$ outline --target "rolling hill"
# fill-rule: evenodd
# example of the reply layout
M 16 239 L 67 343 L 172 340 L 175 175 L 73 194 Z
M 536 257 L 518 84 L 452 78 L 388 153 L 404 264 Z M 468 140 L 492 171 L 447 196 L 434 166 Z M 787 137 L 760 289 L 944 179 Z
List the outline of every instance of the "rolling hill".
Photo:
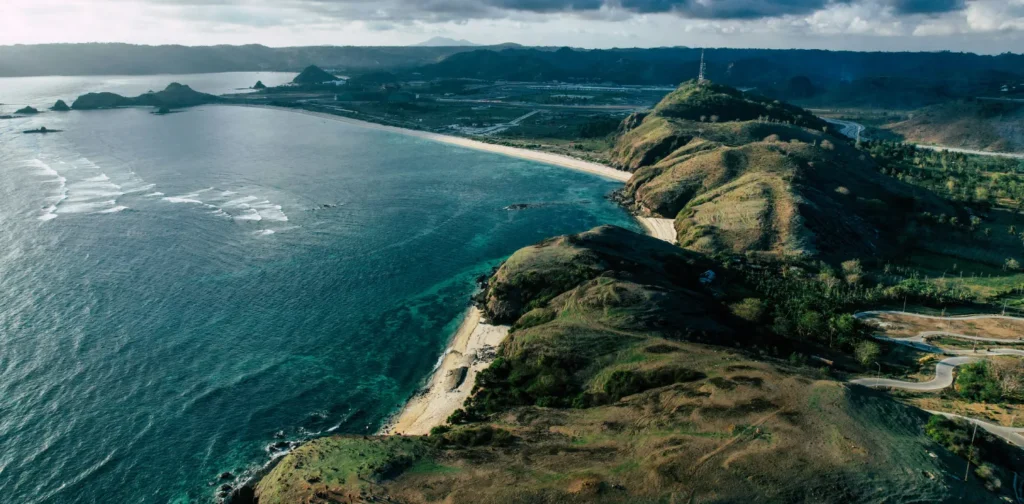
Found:
M 499 349 L 497 361 L 477 378 L 475 395 L 451 419 L 452 425 L 435 428 L 429 436 L 335 436 L 313 440 L 282 459 L 247 496 L 261 504 L 358 502 L 469 503 L 843 502 L 989 502 L 1009 489 L 985 490 L 977 477 L 964 484 L 958 480 L 962 461 L 924 435 L 928 414 L 899 403 L 882 393 L 838 383 L 812 369 L 760 357 L 746 349 L 783 345 L 735 315 L 727 304 L 745 293 L 743 280 L 723 273 L 710 288 L 697 282 L 709 261 L 702 256 L 622 229 L 604 226 L 581 234 L 554 238 L 516 252 L 498 271 L 487 290 L 487 311 L 494 320 L 515 321 L 511 334 Z M 1003 468 L 995 469 L 1000 478 L 1012 477 Z
M 909 142 L 995 152 L 1024 152 L 1024 101 L 979 100 L 975 99 L 954 101 L 931 106 L 915 111 L 908 120 L 887 125 L 885 128 L 901 135 Z
M 907 241 L 906 227 L 922 212 L 953 214 L 957 211 L 932 193 L 892 179 L 879 173 L 872 160 L 846 141 L 830 134 L 830 126 L 801 108 L 713 84 L 686 83 L 662 100 L 650 113 L 633 115 L 622 124 L 623 133 L 613 151 L 613 164 L 634 173 L 625 190 L 639 213 L 674 219 L 680 245 L 706 253 L 768 253 L 781 256 L 807 256 L 838 260 L 892 253 Z

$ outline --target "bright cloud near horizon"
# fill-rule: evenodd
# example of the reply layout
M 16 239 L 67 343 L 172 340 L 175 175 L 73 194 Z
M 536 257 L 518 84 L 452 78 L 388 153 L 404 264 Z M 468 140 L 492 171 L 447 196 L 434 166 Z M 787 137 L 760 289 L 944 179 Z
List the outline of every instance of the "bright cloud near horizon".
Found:
M 1024 0 L 481 0 L 0 0 L 0 45 L 93 42 L 200 45 L 257 43 L 272 46 L 330 45 L 411 45 L 436 36 L 470 40 L 481 45 L 514 42 L 526 45 L 600 48 L 665 46 L 803 48 L 898 51 L 947 50 L 985 53 L 1020 52 L 1024 46 Z

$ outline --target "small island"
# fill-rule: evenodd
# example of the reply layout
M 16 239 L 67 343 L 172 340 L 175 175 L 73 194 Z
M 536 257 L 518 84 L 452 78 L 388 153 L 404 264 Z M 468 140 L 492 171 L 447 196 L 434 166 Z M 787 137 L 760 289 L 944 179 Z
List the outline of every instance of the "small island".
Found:
M 62 100 L 57 100 L 55 104 L 50 108 L 51 111 L 55 111 L 62 112 L 70 111 L 72 109 Z
M 70 108 L 77 110 L 90 110 L 137 106 L 163 107 L 167 109 L 192 107 L 205 104 L 221 102 L 222 98 L 193 90 L 189 86 L 177 83 L 171 83 L 163 91 L 146 93 L 133 98 L 107 92 L 85 94 L 76 99 Z
M 61 130 L 49 129 L 44 126 L 37 129 L 31 130 L 27 130 L 23 131 L 23 134 L 42 134 L 57 133 L 63 131 Z
M 267 86 L 263 84 L 261 80 L 258 80 L 256 84 L 254 85 L 252 89 L 258 90 L 262 90 L 267 88 Z
M 31 106 L 27 106 L 14 112 L 19 115 L 34 115 L 39 113 L 39 110 Z

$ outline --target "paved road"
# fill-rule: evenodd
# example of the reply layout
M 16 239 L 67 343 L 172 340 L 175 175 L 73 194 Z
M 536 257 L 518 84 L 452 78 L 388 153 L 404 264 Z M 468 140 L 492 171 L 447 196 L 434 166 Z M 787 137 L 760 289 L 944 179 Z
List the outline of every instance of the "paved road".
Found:
M 941 390 L 953 385 L 953 371 L 957 366 L 970 363 L 979 360 L 979 357 L 961 356 L 944 359 L 936 364 L 936 377 L 926 382 L 912 382 L 883 378 L 863 378 L 851 380 L 850 383 L 876 388 L 894 388 L 919 392 L 929 392 Z
M 958 153 L 970 154 L 984 156 L 1020 159 L 1024 159 L 1024 153 L 1009 153 L 985 151 L 933 145 L 917 144 L 915 145 L 919 148 L 936 151 L 946 151 Z
M 849 138 L 859 141 L 861 140 L 865 127 L 858 123 L 850 121 L 826 118 L 821 118 L 825 121 L 829 123 L 840 127 L 840 133 Z
M 948 418 L 961 419 L 977 425 L 981 428 L 995 435 L 1020 448 L 1024 448 L 1024 428 L 1014 428 L 1002 426 L 984 421 L 950 413 L 936 411 L 926 410 L 929 414 L 940 415 Z
M 1012 153 L 996 152 L 967 149 L 937 145 L 915 144 L 918 148 L 936 151 L 947 151 L 951 152 L 983 156 L 998 157 L 1017 159 L 1024 159 L 1024 153 Z M 857 122 L 836 119 L 822 118 L 825 121 L 840 127 L 840 133 L 849 138 L 860 141 L 865 127 Z
M 930 344 L 926 341 L 929 337 L 946 336 L 982 342 L 997 343 L 1007 343 L 1005 339 L 979 337 L 941 331 L 925 331 L 908 338 L 894 338 L 878 335 L 873 335 L 877 340 L 907 345 L 926 352 L 946 354 L 952 356 L 937 362 L 935 379 L 925 382 L 909 382 L 891 379 L 863 378 L 852 380 L 851 383 L 878 388 L 895 388 L 914 391 L 936 391 L 951 386 L 953 382 L 953 370 L 958 366 L 994 356 L 1024 356 L 1024 350 L 1003 348 L 978 351 L 970 350 L 946 350 Z M 1000 319 L 1024 321 L 1022 318 L 997 315 L 974 315 L 954 317 L 943 317 L 894 311 L 870 311 L 854 314 L 856 318 L 861 319 L 885 313 L 892 313 L 919 318 L 934 320 L 963 320 Z
M 938 316 L 914 313 L 895 310 L 877 310 L 873 311 L 866 311 L 857 313 L 853 316 L 859 319 L 882 314 L 898 314 L 917 318 L 921 318 L 935 320 L 972 320 L 991 319 L 1012 320 L 1024 322 L 1024 317 L 1016 317 L 1012 316 L 988 314 L 968 315 Z

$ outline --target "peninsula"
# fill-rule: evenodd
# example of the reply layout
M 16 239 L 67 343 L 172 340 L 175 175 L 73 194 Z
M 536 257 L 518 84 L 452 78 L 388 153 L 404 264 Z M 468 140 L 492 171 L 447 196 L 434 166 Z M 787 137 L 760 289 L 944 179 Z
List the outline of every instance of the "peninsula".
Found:
M 968 262 L 1017 253 L 1010 243 L 992 238 L 949 249 L 937 230 L 965 236 L 992 225 L 972 205 L 946 197 L 918 180 L 897 176 L 902 156 L 885 145 L 854 144 L 808 111 L 705 81 L 685 83 L 652 108 L 625 116 L 605 159 L 625 185 L 617 199 L 641 216 L 662 240 L 607 226 L 543 241 L 514 253 L 490 278 L 429 381 L 377 436 L 333 436 L 311 440 L 284 457 L 252 486 L 245 486 L 232 502 L 288 503 L 301 501 L 516 502 L 656 502 L 666 500 L 869 502 L 880 500 L 988 502 L 1009 495 L 1004 484 L 1021 465 L 1013 431 L 939 408 L 939 403 L 869 390 L 875 366 L 898 385 L 909 346 L 879 334 L 857 314 L 864 309 L 911 300 L 919 310 L 958 303 L 965 309 L 985 309 L 986 298 L 920 279 L 916 270 L 887 266 L 905 254 L 942 248 Z M 958 441 L 973 423 L 982 427 L 973 456 Z M 966 401 L 976 400 L 974 385 L 943 375 Z M 967 456 L 977 469 L 965 483 L 960 476 Z M 991 380 L 980 367 L 969 380 Z M 992 356 L 1011 359 L 1017 353 L 1000 350 Z M 966 358 L 955 361 L 985 366 L 987 362 Z

